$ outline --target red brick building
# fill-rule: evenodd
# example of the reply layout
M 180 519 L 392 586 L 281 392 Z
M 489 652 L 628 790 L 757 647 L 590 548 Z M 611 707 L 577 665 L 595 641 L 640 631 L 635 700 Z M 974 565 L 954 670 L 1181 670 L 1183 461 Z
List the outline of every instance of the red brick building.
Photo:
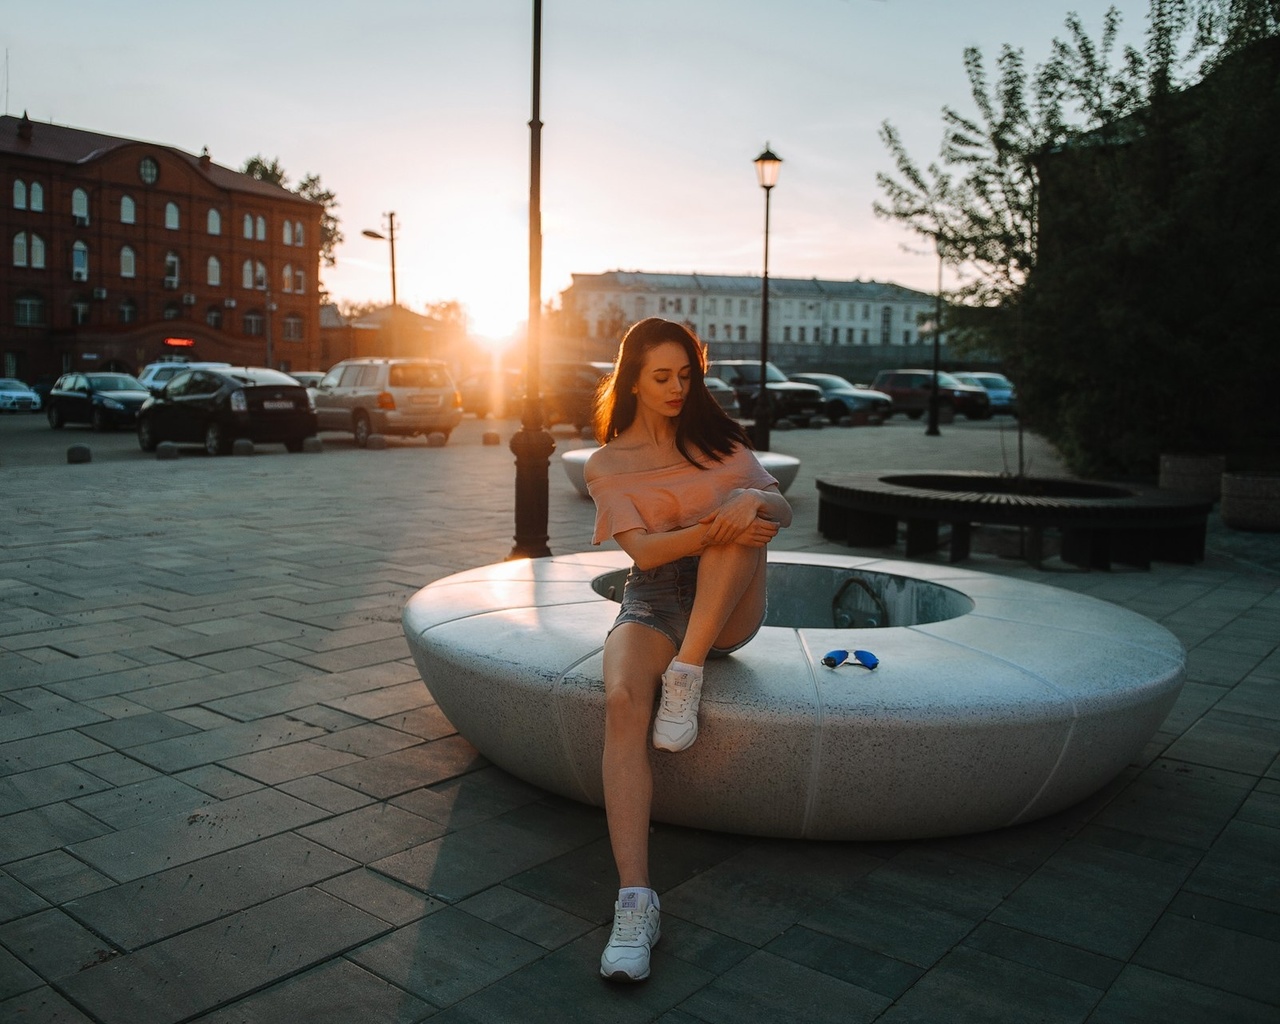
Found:
M 148 362 L 171 356 L 301 369 L 319 364 L 319 267 L 321 207 L 286 190 L 214 163 L 206 152 L 197 157 L 171 147 L 5 115 L 0 118 L 0 375 L 29 380 L 74 369 L 122 369 L 135 372 Z

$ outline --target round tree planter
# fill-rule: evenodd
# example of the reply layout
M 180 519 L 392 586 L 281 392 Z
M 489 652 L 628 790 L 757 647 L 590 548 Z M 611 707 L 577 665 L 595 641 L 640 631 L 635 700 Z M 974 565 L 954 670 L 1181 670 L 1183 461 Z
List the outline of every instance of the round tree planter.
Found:
M 1183 684 L 1186 654 L 1172 633 L 1142 616 L 1080 594 L 952 567 L 866 558 L 778 553 L 769 561 L 769 614 L 759 635 L 738 653 L 707 665 L 697 743 L 679 755 L 650 751 L 654 775 L 653 818 L 670 823 L 739 833 L 819 839 L 894 839 L 959 834 L 1019 824 L 1063 809 L 1102 787 L 1137 757 L 1166 716 Z M 628 559 L 616 550 L 487 565 L 437 581 L 414 594 L 403 611 L 403 626 L 420 673 L 445 716 L 489 760 L 525 780 L 572 799 L 602 806 L 603 641 L 616 613 Z M 878 669 L 825 668 L 820 659 L 831 648 L 868 648 L 881 659 Z

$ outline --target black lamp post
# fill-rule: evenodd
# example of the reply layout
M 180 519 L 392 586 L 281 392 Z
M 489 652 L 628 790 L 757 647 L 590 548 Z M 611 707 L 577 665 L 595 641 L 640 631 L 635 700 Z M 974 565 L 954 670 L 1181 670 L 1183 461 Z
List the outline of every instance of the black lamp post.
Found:
M 386 213 L 388 224 L 388 234 L 384 236 L 381 232 L 370 229 L 363 230 L 362 234 L 367 237 L 378 240 L 384 240 L 389 242 L 390 252 L 391 292 L 393 309 L 398 305 L 397 292 L 395 246 L 395 219 L 396 215 L 394 211 Z
M 760 360 L 759 390 L 756 399 L 754 413 L 754 434 L 753 441 L 758 451 L 768 451 L 770 447 L 771 414 L 769 409 L 767 381 L 769 300 L 769 280 L 768 269 L 770 194 L 777 181 L 782 160 L 767 147 L 754 161 L 758 182 L 765 192 L 764 257 L 762 290 Z
M 926 436 L 940 436 L 939 423 L 939 362 L 940 338 L 942 318 L 942 283 L 943 263 L 941 237 L 935 233 L 935 242 L 938 259 L 938 275 L 932 345 L 932 384 L 929 402 Z
M 549 460 L 555 447 L 554 438 L 544 429 L 540 389 L 541 259 L 540 191 L 540 64 L 542 12 L 541 0 L 533 0 L 532 115 L 530 122 L 529 282 L 526 370 L 526 387 L 521 428 L 511 439 L 510 446 L 516 465 L 514 545 L 508 558 L 551 556 L 548 539 L 549 484 L 548 480 Z

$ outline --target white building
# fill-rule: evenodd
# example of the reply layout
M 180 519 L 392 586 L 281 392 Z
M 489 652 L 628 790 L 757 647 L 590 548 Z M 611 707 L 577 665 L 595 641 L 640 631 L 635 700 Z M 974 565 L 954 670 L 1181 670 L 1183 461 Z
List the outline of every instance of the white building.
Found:
M 599 274 L 573 274 L 573 284 L 560 294 L 564 321 L 583 334 L 592 348 L 611 358 L 621 333 L 629 324 L 648 316 L 660 316 L 686 323 L 707 345 L 712 358 L 744 358 L 759 354 L 762 282 L 760 277 L 695 274 L 670 274 L 612 271 Z M 854 357 L 896 346 L 894 364 L 907 355 L 902 347 L 931 344 L 937 296 L 890 283 L 769 277 L 769 352 L 773 361 L 795 367 Z

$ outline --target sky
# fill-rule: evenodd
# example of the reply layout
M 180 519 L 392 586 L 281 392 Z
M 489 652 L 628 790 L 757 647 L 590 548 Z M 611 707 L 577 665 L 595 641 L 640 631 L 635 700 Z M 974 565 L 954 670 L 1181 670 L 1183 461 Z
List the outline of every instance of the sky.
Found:
M 934 258 L 903 227 L 873 215 L 877 172 L 894 170 L 877 131 L 888 120 L 922 165 L 938 155 L 944 104 L 974 113 L 962 61 L 965 46 L 979 46 L 991 68 L 1005 43 L 1023 50 L 1028 67 L 1044 62 L 1072 10 L 1095 38 L 1111 5 L 1123 14 L 1122 42 L 1142 46 L 1147 0 L 544 0 L 541 55 L 542 299 L 556 302 L 574 275 L 616 271 L 760 275 L 763 263 L 764 196 L 752 163 L 767 143 L 784 161 L 770 200 L 770 276 L 890 281 L 927 292 L 937 287 Z M 386 212 L 395 212 L 399 303 L 421 313 L 428 303 L 456 300 L 465 307 L 475 333 L 501 339 L 515 332 L 528 313 L 529 279 L 530 129 L 532 106 L 532 0 L 229 0 L 202 4 L 131 0 L 43 0 L 8 4 L 0 28 L 5 113 L 173 146 L 237 169 L 254 154 L 278 158 L 293 183 L 313 172 L 336 194 L 344 242 L 320 278 L 334 301 L 388 302 L 391 289 L 389 244 L 362 236 L 362 230 L 387 231 Z

